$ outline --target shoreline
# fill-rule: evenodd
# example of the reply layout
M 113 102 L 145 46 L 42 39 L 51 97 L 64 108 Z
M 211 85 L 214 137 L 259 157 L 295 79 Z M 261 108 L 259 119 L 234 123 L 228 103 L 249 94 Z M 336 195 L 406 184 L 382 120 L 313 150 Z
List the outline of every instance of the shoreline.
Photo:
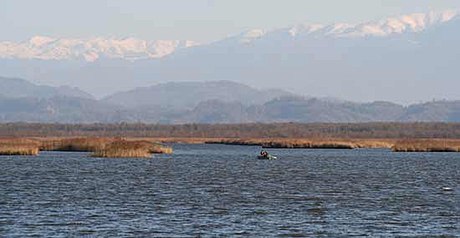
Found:
M 10 137 L 6 138 L 0 138 L 0 155 L 36 155 L 41 151 L 71 151 L 90 152 L 93 157 L 123 157 L 144 158 L 149 157 L 153 154 L 169 154 L 173 153 L 172 147 L 166 146 L 165 144 L 177 143 L 188 144 L 216 144 L 250 146 L 258 146 L 268 149 L 345 149 L 349 150 L 356 149 L 389 149 L 395 152 L 460 152 L 460 139 L 427 139 L 423 138 L 405 139 L 382 139 L 370 138 L 366 139 L 332 138 L 216 138 L 170 137 L 166 138 L 146 137 Z

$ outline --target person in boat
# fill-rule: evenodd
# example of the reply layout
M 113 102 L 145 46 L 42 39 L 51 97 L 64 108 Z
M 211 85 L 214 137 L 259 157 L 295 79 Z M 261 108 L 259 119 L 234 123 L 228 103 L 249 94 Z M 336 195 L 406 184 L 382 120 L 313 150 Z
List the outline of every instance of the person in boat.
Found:
M 260 153 L 261 156 L 266 157 L 268 156 L 268 152 L 264 150 L 263 149 Z

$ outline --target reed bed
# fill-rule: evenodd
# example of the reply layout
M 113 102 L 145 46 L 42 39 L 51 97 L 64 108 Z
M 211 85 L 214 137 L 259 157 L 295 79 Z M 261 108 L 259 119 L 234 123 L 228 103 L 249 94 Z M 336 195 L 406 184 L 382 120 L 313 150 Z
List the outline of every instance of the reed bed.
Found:
M 119 140 L 110 143 L 106 145 L 102 148 L 95 151 L 92 155 L 94 157 L 122 158 L 150 158 L 152 155 L 152 146 L 150 142 L 142 141 L 133 141 Z
M 19 155 L 23 156 L 32 155 L 38 155 L 39 153 L 39 143 L 33 140 L 27 139 L 19 139 L 14 138 L 10 139 L 0 139 L 0 155 Z
M 393 152 L 460 152 L 460 140 L 452 140 L 430 139 L 419 139 L 417 140 L 411 139 L 409 140 L 401 140 L 396 142 L 392 148 Z
M 271 140 L 263 139 L 210 139 L 206 141 L 205 140 L 205 144 L 217 144 L 236 145 L 256 146 L 262 146 L 266 143 L 270 141 Z
M 149 153 L 172 153 L 172 149 L 168 147 L 162 145 L 153 141 L 146 140 L 142 140 L 135 138 L 118 138 L 104 137 L 102 138 L 61 138 L 45 139 L 41 139 L 41 144 L 40 149 L 50 151 L 65 151 L 88 152 L 93 152 L 106 150 L 108 147 L 119 145 L 121 149 L 129 149 L 129 146 L 133 146 L 133 149 L 138 149 L 140 144 L 149 148 Z
M 114 138 L 52 138 L 50 139 L 40 139 L 41 145 L 39 150 L 46 151 L 64 151 L 85 152 L 93 152 L 104 148 L 108 144 L 120 139 Z
M 310 149 L 346 149 L 369 148 L 386 148 L 391 149 L 396 152 L 460 152 L 460 139 L 356 139 L 324 138 L 219 138 L 143 138 L 85 137 L 79 138 L 0 138 L 0 155 L 35 155 L 42 151 L 70 151 L 91 152 L 93 156 L 102 157 L 151 157 L 151 154 L 163 153 L 168 154 L 173 152 L 171 147 L 164 146 L 160 143 L 189 143 L 194 144 L 198 143 L 219 144 L 260 146 L 265 148 Z
M 151 157 L 152 154 L 169 154 L 173 152 L 171 147 L 164 146 L 152 140 L 141 140 L 133 138 L 127 138 L 129 139 L 105 137 L 107 138 L 25 138 L 21 139 L 15 138 L 6 138 L 0 139 L 0 155 L 37 155 L 41 151 L 91 152 L 98 157 Z
M 38 147 L 28 146 L 16 146 L 8 147 L 0 145 L 0 155 L 7 155 L 11 156 L 15 155 L 20 156 L 28 156 L 37 155 L 39 154 L 39 150 Z
M 170 147 L 165 146 L 157 144 L 154 144 L 150 146 L 149 151 L 150 153 L 157 154 L 171 154 L 173 153 L 173 149 Z
M 213 141 L 217 139 L 215 138 L 194 138 L 180 137 L 177 137 L 173 138 L 143 138 L 141 139 L 150 140 L 159 143 L 169 143 L 188 144 L 203 144 L 209 141 Z
M 340 141 L 293 141 L 295 142 L 289 141 L 280 141 L 276 142 L 268 142 L 263 144 L 262 147 L 265 148 L 292 148 L 294 149 L 299 148 L 320 149 L 353 149 L 357 148 L 353 143 Z
M 345 149 L 368 148 L 392 148 L 394 141 L 386 139 L 326 139 L 322 138 L 300 139 L 273 138 L 271 139 L 228 139 L 210 140 L 205 143 L 212 144 L 244 145 L 261 146 L 264 148 L 277 148 L 300 149 Z

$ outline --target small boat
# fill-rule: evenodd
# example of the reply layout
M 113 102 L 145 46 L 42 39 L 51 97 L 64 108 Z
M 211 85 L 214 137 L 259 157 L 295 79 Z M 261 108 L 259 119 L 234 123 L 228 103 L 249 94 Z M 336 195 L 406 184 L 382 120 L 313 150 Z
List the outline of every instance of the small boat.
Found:
M 257 156 L 258 159 L 263 160 L 275 160 L 278 158 L 269 154 L 267 155 L 261 155 Z

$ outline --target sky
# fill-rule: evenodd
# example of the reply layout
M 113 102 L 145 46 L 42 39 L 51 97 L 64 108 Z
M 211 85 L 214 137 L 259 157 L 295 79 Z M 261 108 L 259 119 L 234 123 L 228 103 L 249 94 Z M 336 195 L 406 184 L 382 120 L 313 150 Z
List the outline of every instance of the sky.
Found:
M 216 40 L 254 28 L 272 29 L 305 22 L 316 23 L 347 22 L 352 23 L 373 20 L 389 16 L 411 13 L 443 10 L 450 9 L 460 9 L 460 0 L 454 0 L 38 0 L 0 0 L 0 40 L 22 41 L 36 35 L 42 35 L 60 38 L 65 37 L 84 38 L 100 36 L 105 37 L 134 37 L 153 40 L 160 39 L 194 40 L 204 42 Z

